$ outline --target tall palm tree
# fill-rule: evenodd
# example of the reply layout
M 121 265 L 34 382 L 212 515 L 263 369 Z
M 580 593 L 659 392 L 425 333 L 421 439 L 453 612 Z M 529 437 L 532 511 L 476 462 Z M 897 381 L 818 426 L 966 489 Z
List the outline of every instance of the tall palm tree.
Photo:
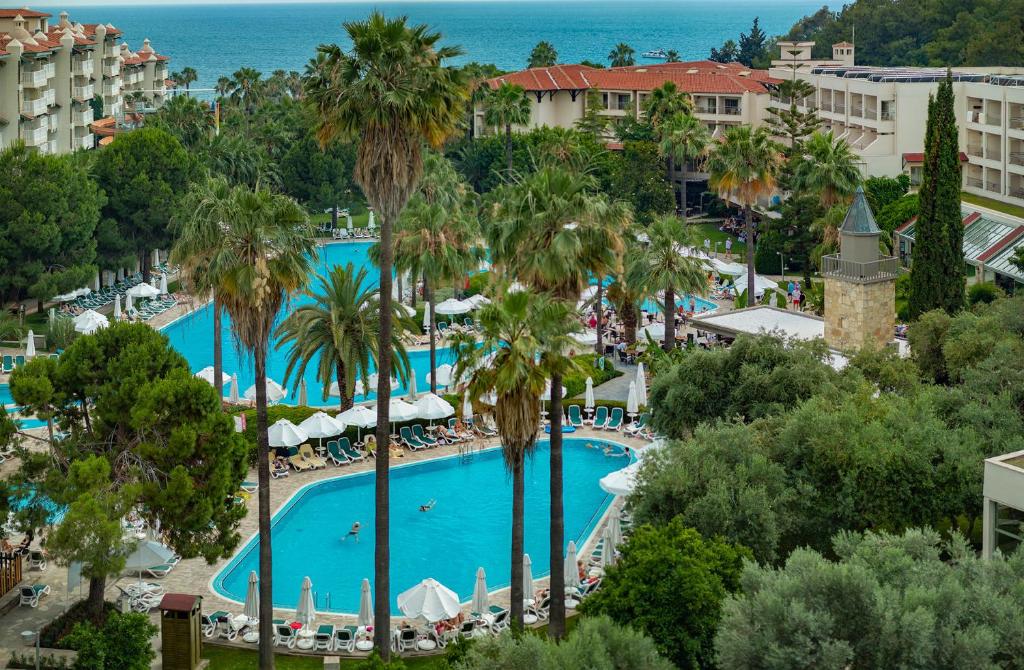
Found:
M 683 175 L 680 182 L 679 195 L 680 207 L 685 221 L 687 192 L 686 179 L 686 165 L 688 161 L 697 159 L 705 155 L 712 140 L 710 132 L 704 123 L 688 113 L 678 112 L 663 121 L 658 128 L 660 152 L 668 158 L 670 183 L 674 183 L 675 164 L 683 165 Z
M 234 87 L 234 82 L 229 78 L 225 76 L 220 76 L 218 79 L 214 87 L 218 95 L 223 97 L 229 95 Z
M 251 112 L 262 97 L 265 83 L 262 79 L 262 72 L 250 67 L 243 67 L 236 71 L 232 76 L 233 85 L 230 95 L 233 101 L 241 103 L 247 112 Z
M 622 205 L 612 203 L 603 195 L 595 194 L 596 182 L 593 177 L 545 165 L 535 172 L 497 191 L 491 218 L 485 231 L 494 265 L 528 286 L 574 308 L 592 274 L 602 278 L 620 267 L 623 244 L 621 233 L 630 221 L 629 209 Z M 564 590 L 564 571 L 560 569 L 564 538 L 561 413 L 562 370 L 551 363 L 551 536 L 551 590 L 557 594 Z M 564 600 L 555 597 L 551 604 L 549 633 L 556 638 L 564 634 Z
M 276 331 L 278 349 L 290 345 L 285 382 L 295 373 L 294 380 L 301 380 L 309 364 L 315 364 L 317 378 L 323 388 L 323 400 L 327 399 L 329 386 L 334 378 L 339 386 L 340 412 L 351 408 L 357 379 L 367 388 L 371 368 L 379 359 L 380 299 L 376 287 L 368 285 L 366 267 L 355 271 L 352 263 L 343 266 L 333 266 L 324 274 L 318 276 L 318 290 L 307 290 L 303 294 L 314 302 L 295 309 Z M 400 325 L 392 335 L 391 347 L 396 363 L 393 367 L 403 376 L 408 376 L 410 367 L 407 353 L 400 334 L 403 329 L 414 327 L 401 310 L 400 304 L 392 302 L 392 319 Z
M 664 302 L 663 307 L 665 322 L 663 349 L 669 351 L 675 346 L 675 322 L 676 298 L 679 294 L 706 295 L 708 287 L 707 267 L 703 261 L 683 252 L 690 241 L 685 225 L 675 216 L 664 216 L 651 223 L 646 232 L 649 240 L 645 248 L 641 250 L 631 268 L 633 275 L 627 278 L 627 282 L 643 288 L 651 296 L 664 291 Z
M 185 87 L 187 96 L 190 96 L 190 85 L 198 80 L 198 73 L 193 67 L 184 67 L 181 72 L 181 82 Z
M 631 280 L 636 277 L 637 267 L 641 260 L 645 248 L 631 235 L 627 235 L 624 256 L 623 268 L 613 276 L 612 281 L 607 289 L 608 300 L 614 305 L 616 313 L 623 326 L 624 338 L 627 343 L 632 344 L 636 342 L 636 331 L 639 323 L 641 306 L 647 294 L 640 282 Z
M 680 62 L 680 55 L 678 51 L 674 49 L 667 50 L 666 58 L 666 62 Z
M 222 324 L 223 302 L 220 290 L 220 272 L 224 269 L 219 265 L 227 261 L 224 253 L 225 235 L 225 222 L 233 215 L 234 193 L 228 181 L 222 177 L 215 177 L 194 185 L 187 194 L 179 210 L 182 214 L 172 222 L 177 238 L 170 254 L 170 262 L 179 267 L 180 280 L 191 295 L 213 296 L 213 354 L 214 380 L 221 380 L 223 372 L 222 337 Z M 223 391 L 222 386 L 217 386 L 219 392 Z
M 422 170 L 423 144 L 439 147 L 459 126 L 468 94 L 458 71 L 445 65 L 446 60 L 461 53 L 459 49 L 437 45 L 441 36 L 422 25 L 408 27 L 404 18 L 390 19 L 375 11 L 366 21 L 343 24 L 352 46 L 348 53 L 336 45 L 322 45 L 307 72 L 305 94 L 317 115 L 317 134 L 323 145 L 341 136 L 359 140 L 354 176 L 374 210 L 380 215 L 380 297 L 379 366 L 383 371 L 391 368 L 390 342 L 392 337 L 391 302 L 393 259 L 392 230 L 409 198 L 415 193 Z M 375 646 L 386 660 L 390 656 L 389 491 L 389 418 L 390 381 L 387 375 L 379 375 L 377 394 L 377 444 L 375 492 Z
M 513 169 L 512 128 L 516 125 L 522 126 L 529 122 L 531 107 L 530 102 L 524 89 L 520 85 L 503 82 L 498 88 L 491 91 L 484 100 L 484 121 L 487 126 L 498 128 L 504 128 L 507 170 L 510 176 Z
M 619 42 L 608 55 L 611 67 L 620 67 L 631 66 L 635 64 L 635 51 L 632 47 L 625 43 Z
M 452 347 L 458 357 L 454 375 L 458 378 L 471 373 L 468 390 L 472 400 L 493 392 L 496 397 L 494 412 L 505 465 L 512 475 L 513 491 L 512 495 L 510 610 L 513 628 L 522 629 L 524 598 L 532 595 L 523 593 L 524 518 L 524 461 L 535 447 L 540 414 L 540 399 L 550 372 L 547 358 L 537 355 L 546 350 L 569 347 L 568 335 L 574 327 L 573 312 L 565 303 L 526 291 L 511 291 L 480 310 L 479 319 L 483 343 L 479 347 L 473 335 L 456 335 Z M 552 603 L 564 592 L 551 585 Z M 482 357 L 493 351 L 493 361 L 485 364 Z M 563 571 L 560 559 L 559 568 L 552 576 Z
M 273 668 L 273 624 L 270 486 L 266 380 L 266 362 L 270 337 L 275 318 L 286 299 L 304 288 L 311 270 L 316 246 L 315 229 L 304 210 L 293 199 L 264 190 L 255 191 L 237 186 L 232 192 L 222 224 L 223 241 L 214 263 L 218 269 L 218 290 L 224 306 L 231 318 L 233 335 L 239 347 L 253 355 L 255 377 L 259 539 L 259 656 L 261 668 Z
M 841 138 L 835 138 L 831 131 L 823 132 L 816 131 L 803 143 L 801 155 L 796 158 L 793 176 L 795 190 L 810 194 L 818 194 L 822 207 L 829 208 L 847 200 L 853 195 L 861 181 L 861 175 L 858 165 L 861 160 L 846 140 Z
M 553 45 L 547 41 L 540 41 L 533 49 L 530 54 L 527 66 L 529 68 L 549 67 L 555 65 L 557 61 L 557 52 Z
M 726 131 L 724 139 L 710 155 L 706 168 L 711 174 L 709 185 L 718 191 L 720 196 L 734 199 L 743 207 L 745 216 L 745 231 L 747 258 L 747 296 L 754 296 L 754 250 L 755 246 L 752 209 L 760 197 L 768 196 L 774 191 L 778 177 L 784 162 L 783 148 L 772 140 L 770 131 L 765 127 L 754 129 L 749 126 L 735 126 Z
M 644 102 L 644 111 L 650 124 L 657 130 L 667 120 L 678 114 L 692 114 L 693 110 L 692 99 L 688 93 L 679 90 L 674 82 L 668 81 L 660 86 L 653 89 L 650 95 Z

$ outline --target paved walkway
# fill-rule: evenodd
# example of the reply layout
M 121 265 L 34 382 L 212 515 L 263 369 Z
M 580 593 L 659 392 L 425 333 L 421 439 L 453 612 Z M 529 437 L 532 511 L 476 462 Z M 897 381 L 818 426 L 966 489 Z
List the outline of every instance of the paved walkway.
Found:
M 612 363 L 615 368 L 623 372 L 621 376 L 617 377 L 595 387 L 594 392 L 595 400 L 609 400 L 622 402 L 626 402 L 628 396 L 630 383 L 636 379 L 637 366 L 625 364 L 620 362 L 612 361 L 612 357 L 607 357 L 606 361 Z

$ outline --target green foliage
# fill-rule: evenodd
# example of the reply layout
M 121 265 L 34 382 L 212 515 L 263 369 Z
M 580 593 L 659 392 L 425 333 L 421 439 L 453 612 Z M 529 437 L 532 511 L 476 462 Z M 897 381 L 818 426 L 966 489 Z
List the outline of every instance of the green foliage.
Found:
M 944 383 L 947 379 L 946 364 L 942 349 L 952 321 L 951 316 L 940 310 L 934 310 L 924 314 L 909 328 L 908 337 L 912 357 L 924 379 L 934 383 Z
M 968 290 L 967 297 L 968 304 L 972 306 L 981 303 L 991 303 L 1004 295 L 1003 291 L 993 282 L 983 282 L 970 285 Z
M 527 68 L 549 67 L 556 64 L 558 56 L 557 51 L 551 43 L 546 41 L 541 41 L 532 49 L 528 61 Z
M 659 651 L 682 670 L 710 667 L 713 662 L 713 637 L 724 599 L 738 588 L 743 560 L 751 555 L 745 548 L 717 539 L 703 538 L 696 530 L 686 527 L 682 519 L 677 518 L 663 526 L 644 525 L 637 528 L 622 547 L 620 559 L 608 569 L 600 589 L 581 604 L 580 611 L 586 615 L 607 615 L 619 625 L 634 627 L 652 638 Z
M 73 668 L 77 670 L 146 670 L 156 655 L 149 640 L 159 631 L 146 614 L 111 612 L 100 629 L 88 622 L 78 623 L 65 641 L 69 646 L 78 652 Z
M 213 114 L 208 105 L 193 97 L 176 95 L 169 98 L 155 113 L 147 115 L 145 127 L 161 129 L 176 137 L 187 150 L 197 150 L 207 143 L 213 131 Z
M 449 666 L 455 670 L 491 670 L 498 667 L 504 670 L 669 670 L 675 666 L 659 655 L 654 643 L 643 634 L 626 625 L 620 625 L 603 616 L 584 618 L 561 644 L 535 635 L 512 636 L 504 635 L 474 641 L 462 658 L 454 661 L 446 654 Z
M 961 668 L 1020 668 L 1024 645 L 1018 624 L 1024 614 L 1024 597 L 1018 587 L 1024 576 L 1024 551 L 989 561 L 979 558 L 958 535 L 944 542 L 931 530 L 910 530 L 898 536 L 884 533 L 841 533 L 834 538 L 834 551 L 839 560 L 830 561 L 813 550 L 797 549 L 780 571 L 747 563 L 742 578 L 742 592 L 728 598 L 715 643 L 719 667 L 741 670 L 820 670 L 914 668 L 956 669 Z
M 355 150 L 352 144 L 333 142 L 323 149 L 310 133 L 291 144 L 280 159 L 280 172 L 283 191 L 314 211 L 320 211 L 338 205 L 351 206 L 358 188 L 354 181 Z
M 768 38 L 759 25 L 759 17 L 755 17 L 752 24 L 750 31 L 739 35 L 738 43 L 731 39 L 727 40 L 720 49 L 712 48 L 710 53 L 709 60 L 725 63 L 732 62 L 739 62 L 748 67 L 764 67 L 767 59 L 773 55 L 768 53 Z
M 997 63 L 1006 66 L 1024 65 L 1024 40 L 1019 22 L 1024 6 L 1020 0 L 959 0 L 952 4 L 927 0 L 860 0 L 846 5 L 837 13 L 825 7 L 797 22 L 785 37 L 790 40 L 811 40 L 816 42 L 812 57 L 830 60 L 832 43 L 851 40 L 856 29 L 856 56 L 858 64 L 881 66 L 990 66 Z
M 0 292 L 8 299 L 29 297 L 41 301 L 85 285 L 95 276 L 96 246 L 94 235 L 105 199 L 94 181 L 90 178 L 84 163 L 69 156 L 45 155 L 18 144 L 0 152 L 0 204 Z
M 635 51 L 632 47 L 625 43 L 620 42 L 614 47 L 608 55 L 608 59 L 611 67 L 623 67 L 635 65 Z
M 59 351 L 67 348 L 78 335 L 75 326 L 73 318 L 67 316 L 59 315 L 49 323 L 48 339 L 48 343 Z
M 771 336 L 741 337 L 729 349 L 697 350 L 684 358 L 677 366 L 656 377 L 650 392 L 650 401 L 655 410 L 651 424 L 657 432 L 673 438 L 685 438 L 700 423 L 717 419 L 739 417 L 750 420 L 791 409 L 794 404 L 834 385 L 837 375 L 824 361 L 827 351 L 822 342 L 785 342 L 782 338 Z
M 170 247 L 172 238 L 169 225 L 180 195 L 186 192 L 195 171 L 195 162 L 174 136 L 158 128 L 145 128 L 119 136 L 111 145 L 100 150 L 95 167 L 96 180 L 107 195 L 108 200 L 102 211 L 105 218 L 99 230 L 99 254 L 109 266 L 119 263 L 127 265 L 153 249 Z
M 778 136 L 787 138 L 786 144 L 790 156 L 796 155 L 804 139 L 819 128 L 821 123 L 817 110 L 813 105 L 802 111 L 798 105 L 805 99 L 810 98 L 815 95 L 815 89 L 808 81 L 793 78 L 784 80 L 778 84 L 778 95 L 784 99 L 789 98 L 789 107 L 769 107 L 766 123 L 773 128 Z
M 878 176 L 869 177 L 864 183 L 865 194 L 871 209 L 876 215 L 889 205 L 897 201 L 908 193 L 910 185 L 910 177 L 902 173 L 896 177 Z
M 892 252 L 894 243 L 893 234 L 897 228 L 918 215 L 920 203 L 919 194 L 913 193 L 902 197 L 886 205 L 880 210 L 875 210 L 876 223 L 883 232 L 882 240 Z
M 593 365 L 598 357 L 595 353 L 576 356 L 574 360 L 580 370 L 564 375 L 563 380 L 563 386 L 566 390 L 565 397 L 571 399 L 581 397 L 585 390 L 587 377 L 591 377 L 595 388 L 609 380 L 622 376 L 623 372 L 614 368 L 608 361 L 603 369 L 598 368 Z
M 371 653 L 369 657 L 355 665 L 353 670 L 405 670 L 406 666 L 401 658 L 395 658 L 388 662 L 384 661 L 376 650 Z
M 663 214 L 669 214 L 675 211 L 675 197 L 672 187 L 664 178 L 658 147 L 653 141 L 625 141 L 620 160 L 615 163 L 611 178 L 610 192 L 619 194 L 632 205 L 635 220 L 640 223 L 648 223 Z

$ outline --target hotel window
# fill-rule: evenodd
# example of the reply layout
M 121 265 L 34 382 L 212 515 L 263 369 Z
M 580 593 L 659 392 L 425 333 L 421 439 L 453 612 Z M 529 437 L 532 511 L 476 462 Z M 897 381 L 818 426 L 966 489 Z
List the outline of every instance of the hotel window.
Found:
M 723 98 L 723 113 L 727 115 L 740 115 L 740 100 L 736 98 Z
M 923 175 L 923 166 L 910 166 L 910 178 L 912 186 L 918 186 L 922 183 Z

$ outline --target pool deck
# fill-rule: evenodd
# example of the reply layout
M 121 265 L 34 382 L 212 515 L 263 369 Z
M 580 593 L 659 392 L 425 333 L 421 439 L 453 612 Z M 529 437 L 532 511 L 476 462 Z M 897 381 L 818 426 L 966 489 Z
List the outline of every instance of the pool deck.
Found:
M 25 584 L 45 583 L 51 586 L 52 594 L 42 599 L 38 608 L 16 607 L 0 615 L 0 658 L 6 658 L 12 649 L 21 652 L 27 649 L 19 637 L 21 631 L 37 629 L 61 613 L 66 604 L 71 604 L 84 597 L 84 587 L 75 593 L 67 594 L 67 570 L 51 562 L 44 571 L 25 571 Z M 242 606 L 219 595 L 211 587 L 212 578 L 231 561 L 229 557 L 210 565 L 200 558 L 184 560 L 162 579 L 147 579 L 161 584 L 167 592 L 196 594 L 203 597 L 203 609 L 206 613 L 221 610 L 241 614 Z M 303 473 L 293 472 L 287 477 L 271 481 L 271 508 L 276 513 L 302 486 L 348 473 L 366 472 L 373 469 L 376 462 L 370 460 L 356 464 Z M 576 439 L 589 437 L 617 442 L 636 450 L 643 450 L 650 442 L 627 436 L 620 432 L 583 428 L 568 436 Z M 429 460 L 459 453 L 459 445 L 446 445 L 419 452 L 404 451 L 404 457 L 394 459 L 396 465 Z M 258 530 L 257 499 L 255 495 L 245 502 L 247 513 L 239 525 L 240 550 Z M 608 508 L 595 530 L 579 550 L 581 556 L 589 555 L 599 538 L 610 513 L 621 509 L 622 499 L 617 497 Z M 137 582 L 137 576 L 124 576 L 107 582 L 107 599 L 113 601 L 119 594 L 117 587 Z M 341 625 L 355 624 L 355 616 L 319 613 L 317 623 Z M 508 605 L 509 589 L 491 592 L 491 599 L 494 604 Z M 472 444 L 479 450 L 499 445 L 497 439 L 481 439 Z M 294 616 L 294 610 L 275 609 L 274 617 L 287 618 Z M 545 588 L 548 580 L 545 576 L 534 581 L 538 589 Z M 150 616 L 154 623 L 159 624 L 159 612 L 153 611 Z M 391 625 L 398 626 L 405 619 L 393 616 Z M 231 645 L 252 648 L 256 646 L 239 641 Z M 0 600 L 0 608 L 13 596 L 15 592 Z M 254 469 L 246 477 L 253 482 L 257 479 Z M 35 448 L 46 448 L 40 441 Z M 542 432 L 538 439 L 547 439 Z M 288 653 L 302 653 L 297 649 Z

